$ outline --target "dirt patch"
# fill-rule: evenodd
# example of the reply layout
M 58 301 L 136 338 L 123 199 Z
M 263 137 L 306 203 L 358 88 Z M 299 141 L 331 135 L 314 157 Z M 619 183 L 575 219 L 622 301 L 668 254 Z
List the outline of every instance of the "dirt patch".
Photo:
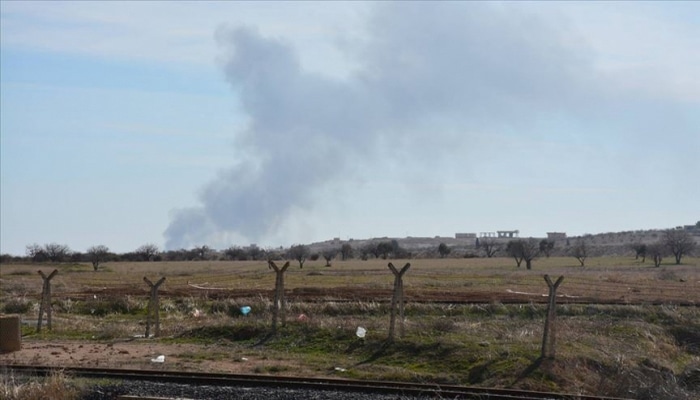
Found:
M 87 342 L 56 340 L 50 342 L 28 340 L 23 343 L 20 351 L 10 353 L 0 354 L 0 365 L 40 365 L 57 367 L 104 368 L 190 371 L 246 374 L 264 372 L 272 363 L 262 351 L 254 350 L 245 353 L 224 345 L 170 344 L 141 339 L 137 340 L 114 342 Z M 275 366 L 279 367 L 285 361 L 274 361 Z M 164 362 L 155 362 L 161 355 Z M 290 373 L 298 371 L 297 366 L 293 370 L 289 369 Z

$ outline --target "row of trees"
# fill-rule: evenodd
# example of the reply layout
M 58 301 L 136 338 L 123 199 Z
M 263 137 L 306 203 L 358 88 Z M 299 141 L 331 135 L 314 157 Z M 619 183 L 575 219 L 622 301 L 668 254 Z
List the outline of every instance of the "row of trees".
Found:
M 133 252 L 122 254 L 112 253 L 106 245 L 97 245 L 89 247 L 84 253 L 71 250 L 70 247 L 64 244 L 52 243 L 41 245 L 35 243 L 26 246 L 26 255 L 30 262 L 37 263 L 50 262 L 54 263 L 69 262 L 90 262 L 94 270 L 98 269 L 100 264 L 109 261 L 154 261 L 162 259 L 160 251 L 156 245 L 150 244 L 142 245 Z M 3 261 L 13 261 L 14 257 L 5 254 Z
M 692 254 L 697 247 L 694 238 L 684 230 L 677 229 L 675 230 L 668 230 L 664 232 L 660 240 L 651 244 L 638 243 L 631 246 L 635 253 L 635 259 L 642 258 L 643 263 L 647 257 L 651 257 L 656 267 L 660 266 L 661 262 L 663 258 L 672 255 L 676 264 L 680 264 L 683 257 Z
M 27 259 L 6 255 L 2 256 L 2 262 L 30 261 L 34 263 L 50 262 L 54 263 L 69 262 L 90 262 L 96 271 L 102 263 L 109 261 L 195 261 L 219 259 L 222 254 L 206 246 L 199 246 L 189 250 L 185 249 L 165 251 L 161 252 L 157 245 L 151 244 L 142 245 L 132 252 L 121 254 L 112 253 L 106 245 L 98 245 L 90 247 L 84 253 L 71 250 L 68 245 L 53 243 L 43 245 L 33 244 L 26 246 Z M 289 259 L 296 260 L 302 268 L 307 259 L 316 260 L 322 257 L 326 260 L 326 265 L 330 266 L 333 259 L 339 257 L 343 260 L 352 259 L 357 252 L 362 259 L 367 259 L 371 256 L 384 259 L 393 258 L 410 258 L 411 254 L 403 250 L 396 240 L 369 243 L 356 251 L 348 242 L 338 247 L 325 249 L 319 253 L 312 253 L 308 245 L 294 245 L 285 251 L 281 249 L 263 249 L 256 246 L 244 247 L 232 246 L 222 252 L 225 259 L 242 261 L 249 260 L 270 260 Z
M 365 260 L 372 257 L 379 259 L 401 259 L 412 258 L 412 254 L 400 246 L 396 239 L 369 243 L 355 249 L 348 243 L 313 253 L 308 245 L 292 245 L 289 249 L 263 249 L 256 246 L 245 247 L 233 246 L 221 252 L 213 250 L 206 246 L 200 246 L 189 249 L 162 251 L 154 244 L 145 244 L 130 252 L 122 254 L 112 253 L 106 245 L 91 246 L 84 253 L 72 251 L 67 245 L 52 243 L 43 245 L 33 244 L 26 246 L 26 258 L 3 255 L 1 262 L 31 261 L 35 263 L 48 262 L 90 262 L 96 271 L 102 263 L 109 261 L 189 261 L 212 260 L 223 258 L 230 260 L 274 260 L 287 259 L 297 261 L 301 269 L 308 259 L 314 261 L 322 257 L 326 262 L 326 266 L 331 266 L 331 261 L 339 257 L 342 261 L 357 257 Z M 541 256 L 550 257 L 556 246 L 556 242 L 546 239 L 517 239 L 506 242 L 491 238 L 480 238 L 476 240 L 476 248 L 486 257 L 494 257 L 498 252 L 514 259 L 519 268 L 524 261 L 527 269 L 531 269 L 533 260 Z M 673 256 L 676 264 L 680 264 L 683 257 L 693 253 L 696 247 L 696 241 L 688 232 L 678 229 L 664 231 L 659 241 L 651 244 L 638 243 L 631 246 L 637 259 L 641 258 L 643 263 L 649 256 L 657 267 L 665 257 Z M 577 259 L 582 266 L 591 254 L 591 248 L 585 239 L 580 239 L 572 244 L 567 240 L 566 254 Z M 436 250 L 441 259 L 451 254 L 452 249 L 444 243 L 440 243 Z M 467 256 L 476 256 L 468 252 Z

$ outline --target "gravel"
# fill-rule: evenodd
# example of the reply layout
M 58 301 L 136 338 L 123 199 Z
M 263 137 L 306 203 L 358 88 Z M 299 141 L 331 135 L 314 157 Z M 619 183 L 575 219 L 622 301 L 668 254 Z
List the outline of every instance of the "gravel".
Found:
M 121 384 L 94 385 L 81 400 L 112 400 L 124 395 L 151 397 L 159 397 L 183 399 L 230 399 L 253 400 L 277 400 L 300 399 L 323 400 L 414 400 L 426 398 L 412 396 L 364 393 L 356 392 L 345 392 L 330 390 L 313 390 L 303 389 L 232 387 L 214 386 L 197 386 L 182 384 L 168 384 L 139 381 L 132 381 Z

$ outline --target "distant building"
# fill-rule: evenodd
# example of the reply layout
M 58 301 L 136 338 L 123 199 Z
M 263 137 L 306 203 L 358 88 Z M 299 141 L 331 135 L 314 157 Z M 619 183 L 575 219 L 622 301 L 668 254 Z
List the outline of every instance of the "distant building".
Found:
M 495 237 L 497 236 L 496 232 L 480 232 L 479 237 L 486 238 Z
M 519 230 L 515 230 L 511 231 L 497 231 L 498 238 L 517 238 L 519 235 Z
M 477 237 L 476 233 L 456 233 L 455 236 L 456 239 L 473 239 Z
M 550 240 L 556 241 L 559 240 L 566 240 L 567 238 L 567 236 L 565 232 L 547 232 L 547 238 Z

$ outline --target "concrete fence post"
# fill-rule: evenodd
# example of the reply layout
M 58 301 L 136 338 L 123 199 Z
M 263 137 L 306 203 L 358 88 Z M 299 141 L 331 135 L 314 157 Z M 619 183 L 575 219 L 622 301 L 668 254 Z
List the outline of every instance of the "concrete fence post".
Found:
M 394 339 L 395 331 L 395 323 L 397 311 L 398 311 L 401 320 L 400 335 L 403 336 L 405 330 L 404 321 L 404 309 L 403 286 L 403 275 L 407 272 L 411 265 L 408 263 L 399 271 L 391 262 L 387 265 L 394 275 L 395 279 L 394 280 L 393 294 L 391 302 L 390 319 L 390 323 L 388 339 L 390 341 Z
M 269 269 L 275 270 L 276 276 L 275 289 L 272 313 L 272 332 L 276 332 L 279 317 L 282 321 L 283 326 L 286 322 L 286 303 L 284 293 L 284 274 L 290 265 L 288 260 L 280 269 L 273 261 L 269 260 L 268 265 Z
M 52 328 L 52 318 L 51 295 L 51 286 L 50 282 L 58 273 L 58 269 L 53 270 L 48 276 L 43 273 L 43 271 L 39 270 L 38 273 L 43 279 L 43 286 L 40 306 L 38 319 L 37 324 L 37 332 L 41 332 L 43 315 L 46 313 L 47 321 L 47 327 L 50 331 Z
M 560 276 L 554 284 L 548 275 L 544 275 L 544 279 L 548 285 L 549 291 L 549 296 L 544 329 L 541 352 L 541 358 L 543 359 L 547 358 L 554 359 L 556 351 L 556 290 L 562 282 L 565 276 Z
M 142 278 L 150 288 L 150 294 L 147 312 L 147 317 L 145 337 L 149 339 L 150 335 L 151 321 L 154 320 L 155 328 L 154 337 L 159 337 L 160 333 L 159 310 L 160 312 L 159 303 L 158 290 L 167 278 L 163 277 L 155 283 L 155 284 L 146 277 Z

